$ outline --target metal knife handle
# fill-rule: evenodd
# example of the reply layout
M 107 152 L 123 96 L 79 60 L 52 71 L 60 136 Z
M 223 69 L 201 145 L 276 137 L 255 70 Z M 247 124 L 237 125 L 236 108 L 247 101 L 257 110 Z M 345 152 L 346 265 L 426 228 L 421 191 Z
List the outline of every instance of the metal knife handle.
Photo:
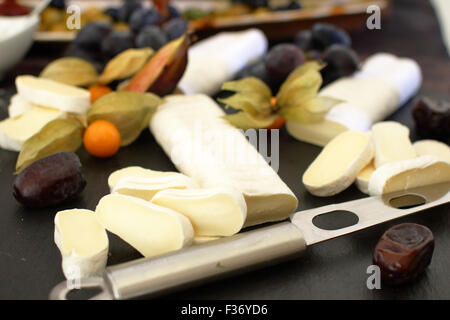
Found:
M 300 230 L 291 223 L 287 222 L 245 232 L 204 244 L 190 247 L 178 252 L 154 258 L 138 260 L 107 268 L 104 279 L 111 292 L 114 299 L 128 299 L 140 296 L 152 296 L 164 293 L 172 290 L 221 277 L 283 260 L 298 254 L 306 249 L 306 244 Z

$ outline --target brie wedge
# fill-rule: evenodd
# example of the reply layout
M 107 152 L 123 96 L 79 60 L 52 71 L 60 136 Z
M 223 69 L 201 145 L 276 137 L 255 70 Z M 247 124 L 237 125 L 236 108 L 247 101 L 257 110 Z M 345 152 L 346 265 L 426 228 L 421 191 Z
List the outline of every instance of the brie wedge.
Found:
M 247 218 L 245 226 L 249 226 L 271 221 L 278 221 L 287 218 L 297 207 L 298 203 L 297 198 L 240 131 L 223 119 L 224 112 L 212 99 L 204 95 L 173 95 L 165 98 L 165 103 L 159 107 L 150 122 L 150 128 L 155 138 L 178 169 L 183 173 L 196 180 L 200 188 L 212 188 L 217 187 L 233 189 L 244 195 L 247 206 Z
M 6 119 L 0 122 L 0 148 L 19 152 L 21 150 L 23 143 L 41 130 L 45 125 L 54 120 L 60 118 L 65 117 L 65 113 L 59 110 L 41 107 L 33 107 L 31 109 L 16 117 Z
M 59 211 L 55 217 L 54 221 L 55 227 L 54 240 L 62 255 L 62 266 L 63 272 L 67 279 L 76 279 L 93 276 L 100 276 L 103 272 L 106 266 L 108 254 L 108 238 L 105 230 L 98 220 L 94 212 L 89 210 L 79 209 Z
M 450 147 L 446 144 L 439 141 L 433 140 L 422 140 L 414 143 L 413 146 L 417 155 L 417 156 L 430 155 L 434 155 L 446 161 L 450 162 Z
M 246 219 L 246 206 L 245 201 L 242 195 L 225 190 L 217 189 L 168 189 L 158 193 L 153 197 L 152 202 L 158 205 L 172 209 L 186 216 L 191 221 L 196 236 L 230 236 L 240 231 Z
M 375 146 L 375 158 L 374 162 L 376 169 L 387 163 L 403 160 L 412 159 L 416 157 L 416 153 L 409 138 L 409 128 L 397 122 L 390 121 L 376 123 L 372 127 L 372 134 Z
M 90 101 L 90 94 L 88 90 L 60 83 L 52 80 L 40 78 L 28 75 L 25 75 L 16 77 L 16 86 L 20 96 L 32 103 L 62 110 L 63 111 L 78 114 L 86 114 L 91 104 Z
M 162 190 L 169 189 L 181 189 L 192 188 L 196 186 L 195 181 L 188 177 L 180 174 L 176 175 L 159 176 L 151 178 L 123 177 L 117 182 L 112 191 L 113 194 L 120 194 L 127 195 L 143 199 L 144 200 L 150 201 L 156 193 Z
M 317 196 L 331 196 L 341 192 L 350 186 L 355 181 L 358 174 L 372 159 L 374 154 L 374 146 L 370 134 L 354 131 L 346 131 L 335 138 L 326 146 L 305 172 L 303 176 L 303 182 L 308 191 Z
M 374 162 L 372 160 L 368 165 L 361 170 L 358 175 L 356 181 L 356 185 L 357 187 L 362 193 L 369 194 L 369 184 L 370 178 L 373 173 L 375 170 Z
M 180 249 L 191 244 L 193 240 L 194 234 L 192 226 L 189 220 L 181 214 L 170 209 L 162 207 L 141 199 L 133 197 L 121 195 L 107 195 L 101 199 L 96 208 L 96 214 L 103 225 L 107 230 L 117 235 L 137 250 L 145 257 L 151 257 Z
M 373 173 L 369 182 L 369 194 L 374 196 L 392 192 L 400 191 L 418 187 L 450 181 L 450 163 L 435 156 L 426 155 L 417 158 L 388 163 L 377 169 Z

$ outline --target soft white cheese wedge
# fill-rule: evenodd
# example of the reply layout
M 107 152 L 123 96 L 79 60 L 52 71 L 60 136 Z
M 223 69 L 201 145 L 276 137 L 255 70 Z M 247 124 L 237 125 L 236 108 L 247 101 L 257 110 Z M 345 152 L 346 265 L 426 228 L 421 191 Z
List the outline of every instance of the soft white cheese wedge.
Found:
M 375 170 L 374 162 L 372 160 L 368 165 L 361 170 L 358 175 L 356 181 L 356 185 L 357 187 L 362 193 L 369 194 L 369 184 L 370 178 L 373 173 Z
M 180 173 L 176 172 L 156 171 L 137 166 L 131 166 L 129 167 L 123 168 L 115 171 L 110 174 L 108 180 L 108 184 L 112 193 L 112 191 L 119 180 L 126 177 L 131 178 L 145 178 L 152 179 L 160 177 L 171 176 L 188 177 Z
M 52 80 L 40 78 L 28 75 L 25 75 L 16 77 L 16 87 L 21 97 L 37 105 L 44 105 L 48 107 L 59 109 L 68 112 L 78 114 L 86 114 L 91 104 L 90 101 L 90 94 L 88 90 L 60 83 Z
M 204 95 L 173 95 L 165 98 L 165 103 L 159 107 L 150 122 L 150 128 L 155 138 L 170 158 L 179 171 L 196 180 L 201 188 L 207 188 L 220 187 L 233 189 L 243 194 L 247 205 L 247 218 L 245 226 L 253 225 L 271 221 L 278 221 L 287 218 L 297 207 L 298 203 L 297 198 L 242 133 L 222 118 L 224 114 L 223 110 L 210 98 Z
M 417 158 L 388 163 L 377 169 L 373 173 L 369 182 L 369 195 L 378 195 L 434 184 L 450 181 L 450 163 L 435 156 L 429 155 L 425 155 Z
M 33 107 L 31 109 L 16 117 L 6 119 L 0 122 L 0 148 L 19 152 L 21 150 L 23 143 L 41 130 L 45 125 L 54 120 L 60 118 L 65 117 L 65 113 L 59 110 L 41 107 Z
M 31 109 L 37 105 L 30 102 L 22 97 L 18 94 L 15 94 L 15 95 L 11 97 L 10 104 L 8 108 L 8 113 L 10 118 L 13 118 L 22 114 Z
M 192 188 L 196 186 L 195 181 L 188 177 L 180 174 L 176 175 L 157 176 L 150 178 L 124 177 L 120 179 L 114 187 L 112 191 L 113 194 L 120 194 L 127 195 L 143 199 L 144 200 L 150 201 L 156 193 L 162 190 L 169 189 L 181 189 Z
M 62 269 L 67 279 L 73 279 L 94 276 L 100 276 L 103 272 L 106 266 L 108 254 L 108 238 L 105 230 L 98 220 L 94 212 L 89 210 L 79 209 L 59 211 L 55 217 L 54 221 L 55 227 L 54 240 L 62 255 Z
M 387 163 L 415 158 L 416 154 L 409 137 L 410 132 L 409 128 L 397 122 L 391 121 L 375 123 L 372 127 L 372 134 L 375 146 L 375 155 L 374 164 L 376 168 L 378 168 Z
M 331 196 L 341 192 L 350 186 L 355 180 L 358 174 L 371 160 L 374 154 L 374 146 L 370 134 L 354 131 L 346 131 L 329 142 L 318 156 L 311 164 L 305 172 L 303 176 L 303 182 L 308 191 L 317 196 Z
M 191 221 L 196 236 L 230 236 L 240 231 L 246 219 L 246 205 L 244 197 L 240 194 L 229 190 L 213 189 L 181 189 L 177 190 L 173 189 L 164 190 L 158 193 L 153 197 L 152 202 L 158 205 L 172 209 L 184 215 Z
M 417 156 L 430 155 L 434 155 L 440 158 L 449 162 L 450 162 L 450 147 L 446 144 L 439 141 L 433 140 L 422 140 L 414 143 L 413 146 L 417 155 Z
M 141 199 L 133 197 L 121 195 L 107 195 L 101 199 L 96 208 L 96 213 L 100 221 L 107 230 L 117 235 L 141 253 L 144 257 L 151 257 L 180 249 L 191 244 L 193 240 L 194 234 L 193 228 L 189 220 L 181 214 L 170 209 L 162 207 Z
M 210 242 L 216 240 L 220 239 L 222 237 L 216 236 L 195 236 L 193 241 L 193 245 L 198 245 Z

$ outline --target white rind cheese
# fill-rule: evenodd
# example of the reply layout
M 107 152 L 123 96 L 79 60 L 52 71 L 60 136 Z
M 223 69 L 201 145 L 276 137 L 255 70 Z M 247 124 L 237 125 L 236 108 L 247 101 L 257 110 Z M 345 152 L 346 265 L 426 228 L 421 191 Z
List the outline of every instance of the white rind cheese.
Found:
M 65 113 L 59 110 L 41 107 L 34 107 L 29 110 L 13 118 L 6 119 L 0 122 L 0 148 L 18 152 L 21 150 L 23 143 L 41 130 L 48 123 L 56 119 L 66 117 Z
M 204 95 L 193 95 L 189 96 L 175 95 L 165 97 L 165 104 L 161 105 L 150 121 L 150 128 L 155 138 L 170 158 L 179 171 L 196 180 L 201 188 L 210 188 L 219 187 L 233 189 L 243 194 L 247 205 L 247 220 L 245 226 L 254 225 L 266 222 L 284 220 L 297 208 L 298 203 L 297 198 L 258 152 L 247 140 L 241 132 L 223 119 L 224 112 L 212 99 Z
M 181 214 L 170 209 L 162 207 L 141 199 L 129 196 L 119 195 L 107 195 L 101 199 L 96 208 L 96 214 L 99 220 L 107 230 L 117 235 L 137 250 L 145 257 L 151 257 L 178 250 L 191 244 L 193 240 L 194 234 L 193 228 L 189 220 Z
M 376 168 L 378 168 L 387 163 L 415 158 L 416 154 L 409 137 L 409 128 L 397 122 L 390 121 L 376 123 L 372 127 L 372 134 L 375 146 L 375 157 L 374 164 Z
M 197 185 L 194 180 L 184 175 L 179 174 L 177 175 L 173 175 L 159 176 L 151 178 L 125 177 L 121 178 L 116 184 L 112 190 L 112 194 L 120 194 L 132 196 L 148 201 L 152 200 L 153 196 L 161 190 L 170 189 L 180 189 L 193 188 Z
M 231 190 L 224 190 L 216 188 L 217 189 L 172 189 L 164 190 L 158 193 L 153 197 L 152 202 L 158 205 L 172 209 L 184 215 L 191 221 L 196 236 L 230 236 L 239 232 L 243 226 L 246 219 L 246 205 L 244 197 Z
M 59 211 L 55 217 L 54 221 L 55 227 L 54 240 L 62 255 L 62 266 L 63 272 L 67 279 L 76 279 L 84 277 L 101 276 L 105 269 L 108 255 L 108 238 L 105 230 L 98 220 L 94 212 L 89 210 L 79 209 Z
M 375 170 L 370 179 L 369 184 L 369 194 L 373 196 L 380 195 L 387 193 L 405 190 L 418 187 L 450 181 L 450 163 L 435 156 L 427 155 L 418 158 L 388 163 Z
M 355 181 L 358 174 L 373 158 L 374 150 L 373 143 L 369 134 L 355 131 L 346 131 L 335 138 L 326 146 L 305 172 L 303 176 L 303 182 L 308 191 L 317 196 L 331 196 L 341 192 L 350 186 Z
M 8 113 L 10 118 L 13 118 L 18 116 L 30 110 L 37 105 L 30 102 L 22 97 L 18 94 L 15 94 L 15 95 L 11 97 L 10 104 L 8 108 Z
M 438 157 L 446 161 L 450 162 L 450 147 L 446 144 L 442 142 L 434 140 L 422 140 L 414 143 L 413 146 L 417 155 L 418 156 L 429 155 L 433 155 Z
M 38 105 L 42 105 L 61 110 L 66 112 L 84 115 L 86 114 L 91 104 L 90 101 L 90 94 L 88 90 L 60 83 L 52 80 L 34 77 L 34 76 L 25 75 L 16 77 L 16 85 L 19 95 L 30 102 Z
M 373 161 L 371 161 L 368 165 L 361 170 L 358 175 L 356 181 L 356 185 L 357 187 L 362 193 L 369 194 L 369 184 L 370 178 L 374 171 L 375 171 L 375 167 Z

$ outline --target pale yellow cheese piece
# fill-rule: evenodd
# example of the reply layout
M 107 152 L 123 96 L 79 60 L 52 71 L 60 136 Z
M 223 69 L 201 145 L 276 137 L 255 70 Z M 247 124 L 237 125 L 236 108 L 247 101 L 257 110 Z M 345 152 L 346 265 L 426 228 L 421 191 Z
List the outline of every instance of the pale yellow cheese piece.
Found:
M 107 195 L 101 199 L 96 208 L 96 214 L 103 225 L 107 230 L 117 235 L 136 249 L 145 257 L 150 257 L 166 253 L 180 249 L 191 244 L 194 236 L 194 232 L 190 221 L 183 215 L 170 209 L 162 207 L 141 199 L 133 197 L 121 195 Z
M 158 193 L 153 197 L 152 202 L 158 205 L 172 209 L 186 216 L 191 221 L 196 236 L 230 236 L 240 231 L 246 219 L 246 207 L 245 200 L 241 194 L 234 193 L 219 189 L 167 189 Z
M 195 236 L 193 242 L 194 245 L 198 245 L 208 243 L 212 241 L 220 239 L 222 237 L 216 236 Z
M 303 176 L 303 182 L 308 191 L 317 196 L 329 196 L 334 195 L 344 190 L 348 187 L 355 181 L 358 174 L 373 158 L 374 150 L 372 141 L 369 134 L 355 131 L 347 131 L 335 137 L 329 144 L 328 143 L 319 155 L 308 168 Z
M 435 156 L 429 155 L 425 155 L 417 158 L 388 163 L 377 169 L 373 173 L 369 182 L 369 191 L 370 195 L 378 195 L 425 186 L 435 184 L 446 182 L 450 181 L 450 163 Z
M 61 211 L 57 213 L 54 220 L 55 226 L 55 231 L 54 238 L 63 258 L 62 267 L 66 278 L 72 278 L 92 276 L 102 274 L 106 266 L 108 250 L 108 238 L 106 232 L 93 211 L 82 209 L 74 209 Z
M 369 193 L 369 190 L 368 190 L 370 178 L 373 173 L 375 170 L 374 162 L 372 160 L 368 165 L 361 170 L 358 175 L 356 180 L 356 184 L 359 190 L 364 193 L 367 194 Z
M 13 118 L 6 119 L 0 122 L 0 146 L 5 149 L 16 151 L 20 151 L 24 142 L 40 131 L 45 125 L 54 120 L 65 116 L 65 113 L 59 110 L 42 107 L 34 107 L 29 110 Z
M 326 120 L 316 123 L 300 123 L 293 121 L 286 121 L 286 127 L 290 135 L 294 137 L 299 140 L 313 144 L 319 146 L 324 146 L 329 143 L 332 139 L 343 132 L 348 131 L 348 128 L 342 124 L 332 121 Z
M 397 122 L 390 121 L 376 123 L 372 127 L 372 133 L 375 146 L 375 167 L 378 168 L 387 163 L 415 158 L 416 154 L 409 137 L 409 128 Z
M 417 155 L 417 156 L 428 155 L 434 155 L 440 158 L 449 162 L 450 162 L 450 147 L 446 144 L 442 142 L 434 140 L 422 140 L 414 143 L 413 146 Z
M 16 87 L 21 97 L 35 104 L 55 108 L 64 111 L 79 114 L 86 114 L 90 106 L 90 92 L 87 90 L 64 84 L 48 79 L 40 78 L 28 75 L 24 75 L 16 77 Z

